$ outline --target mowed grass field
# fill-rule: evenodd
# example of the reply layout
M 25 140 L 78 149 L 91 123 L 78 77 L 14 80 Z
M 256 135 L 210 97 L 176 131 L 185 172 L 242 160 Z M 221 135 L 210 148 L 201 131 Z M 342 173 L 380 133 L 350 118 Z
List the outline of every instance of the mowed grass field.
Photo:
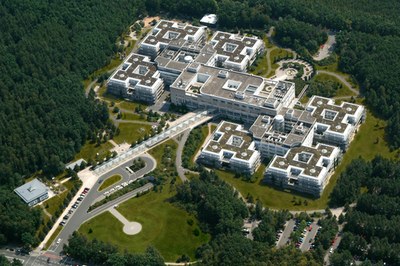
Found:
M 151 126 L 149 125 L 144 124 L 128 123 L 123 123 L 123 122 L 119 124 L 120 134 L 113 139 L 116 143 L 121 144 L 125 142 L 129 143 L 129 144 L 133 142 L 138 140 L 147 134 L 151 133 Z
M 254 199 L 260 199 L 265 207 L 277 209 L 302 210 L 308 210 L 325 209 L 328 205 L 330 195 L 336 183 L 338 178 L 352 160 L 361 157 L 367 160 L 373 159 L 376 155 L 380 155 L 384 157 L 394 159 L 397 155 L 397 151 L 390 151 L 384 136 L 384 130 L 386 122 L 375 117 L 368 111 L 366 122 L 360 126 L 358 134 L 356 134 L 348 150 L 344 155 L 340 164 L 331 178 L 329 183 L 325 189 L 323 195 L 317 199 L 313 199 L 312 197 L 294 192 L 292 193 L 285 191 L 263 184 L 262 180 L 263 178 L 260 170 L 256 173 L 258 177 L 255 183 L 246 182 L 234 177 L 234 173 L 225 172 L 217 170 L 218 175 L 223 179 L 238 189 L 245 198 L 248 193 L 252 195 Z M 292 201 L 294 195 L 298 201 L 300 198 L 302 205 L 296 205 Z M 303 204 L 305 199 L 308 205 Z
M 149 245 L 152 245 L 158 249 L 166 261 L 174 262 L 179 257 L 183 254 L 189 255 L 194 261 L 195 250 L 203 244 L 209 241 L 209 235 L 201 233 L 197 236 L 194 234 L 194 230 L 198 227 L 198 223 L 195 218 L 183 210 L 168 202 L 168 199 L 173 196 L 175 192 L 166 186 L 161 192 L 151 192 L 138 198 L 133 198 L 119 205 L 118 209 L 128 220 L 139 222 L 142 226 L 142 230 L 139 234 L 132 236 L 124 234 L 122 230 L 123 226 L 111 213 L 107 212 L 100 215 L 90 220 L 82 225 L 79 230 L 91 239 L 96 238 L 113 244 L 117 246 L 122 250 L 127 250 L 133 252 L 144 252 Z M 191 225 L 188 222 L 189 218 L 195 222 Z M 92 229 L 92 233 L 88 234 L 90 229 Z

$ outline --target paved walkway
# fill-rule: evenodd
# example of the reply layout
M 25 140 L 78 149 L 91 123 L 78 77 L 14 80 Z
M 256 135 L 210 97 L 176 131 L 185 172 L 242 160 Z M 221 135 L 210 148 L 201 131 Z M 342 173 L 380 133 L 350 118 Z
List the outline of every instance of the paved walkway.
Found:
M 109 210 L 109 212 L 113 215 L 124 225 L 123 230 L 124 233 L 128 235 L 133 235 L 137 234 L 141 231 L 142 227 L 142 225 L 141 224 L 137 222 L 133 222 L 129 221 L 119 212 L 113 207 L 112 206 Z
M 336 43 L 336 37 L 334 33 L 333 32 L 329 32 L 328 34 L 328 38 L 325 44 L 321 45 L 321 46 L 316 54 L 316 55 L 312 56 L 315 61 L 320 61 L 330 56 Z
M 183 182 L 188 181 L 187 177 L 185 175 L 186 169 L 183 168 L 182 163 L 182 155 L 185 144 L 190 134 L 191 130 L 192 129 L 187 129 L 187 130 L 183 132 L 179 141 L 178 142 L 178 146 L 176 154 L 176 161 L 175 163 L 178 174 L 182 181 Z

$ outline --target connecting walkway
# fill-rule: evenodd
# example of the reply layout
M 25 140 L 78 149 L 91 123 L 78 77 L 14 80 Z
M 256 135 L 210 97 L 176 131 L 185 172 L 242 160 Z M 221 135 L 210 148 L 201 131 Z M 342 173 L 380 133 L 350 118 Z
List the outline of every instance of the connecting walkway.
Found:
M 180 134 L 186 130 L 191 129 L 212 119 L 214 117 L 207 111 L 200 111 L 202 112 L 194 113 L 192 112 L 185 115 L 180 118 L 178 123 L 177 123 L 166 130 L 158 134 L 136 146 L 129 149 L 125 152 L 120 154 L 108 161 L 98 166 L 93 172 L 98 176 L 106 173 L 128 161 L 147 151 L 153 147 L 175 136 Z

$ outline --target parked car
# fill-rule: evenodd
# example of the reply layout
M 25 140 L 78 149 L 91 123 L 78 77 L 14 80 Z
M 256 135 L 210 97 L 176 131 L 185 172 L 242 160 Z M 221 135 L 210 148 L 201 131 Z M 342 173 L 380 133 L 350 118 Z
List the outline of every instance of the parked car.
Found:
M 62 239 L 60 238 L 59 238 L 56 243 L 59 244 L 60 244 Z
M 59 222 L 61 223 L 58 225 L 63 226 L 67 223 L 65 221 L 61 221 L 63 222 Z

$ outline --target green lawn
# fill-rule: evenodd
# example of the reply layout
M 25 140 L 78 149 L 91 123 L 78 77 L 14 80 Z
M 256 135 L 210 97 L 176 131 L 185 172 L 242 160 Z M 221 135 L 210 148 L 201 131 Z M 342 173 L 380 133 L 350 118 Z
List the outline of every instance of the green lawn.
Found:
M 152 156 L 153 156 L 157 163 L 157 167 L 159 167 L 161 164 L 162 158 L 164 151 L 165 146 L 169 145 L 170 146 L 171 146 L 173 153 L 173 158 L 175 161 L 176 151 L 178 144 L 172 139 L 170 139 L 160 144 L 148 151 L 148 153 Z
M 110 177 L 106 179 L 105 179 L 99 188 L 98 191 L 101 191 L 107 188 L 116 183 L 122 179 L 122 176 L 120 175 L 114 175 Z
M 141 124 L 125 123 L 123 122 L 119 124 L 120 133 L 119 135 L 114 137 L 114 141 L 119 144 L 124 143 L 122 142 L 132 143 L 138 140 L 147 134 L 151 132 L 151 125 Z
M 136 107 L 137 107 L 141 106 L 143 110 L 144 109 L 147 107 L 145 104 L 139 103 L 128 101 L 121 101 L 121 102 L 117 104 L 117 106 L 123 109 L 125 109 L 134 111 Z
M 295 192 L 291 193 L 280 190 L 266 185 L 262 183 L 262 176 L 258 177 L 257 182 L 251 183 L 243 181 L 234 177 L 234 174 L 217 170 L 219 176 L 239 190 L 244 197 L 249 193 L 256 199 L 258 198 L 263 202 L 264 206 L 276 209 L 305 210 L 322 209 L 327 207 L 330 195 L 336 183 L 338 178 L 352 160 L 360 156 L 368 160 L 372 159 L 377 155 L 381 155 L 388 158 L 395 158 L 398 151 L 390 151 L 384 136 L 384 130 L 386 122 L 375 117 L 368 111 L 366 123 L 362 124 L 358 133 L 355 137 L 348 150 L 344 155 L 342 160 L 324 191 L 323 195 L 318 199 L 314 199 L 307 196 L 299 194 Z M 296 205 L 292 202 L 293 196 L 302 201 L 302 205 Z M 306 207 L 304 204 L 304 199 L 309 203 Z
M 200 232 L 200 236 L 195 236 L 194 231 L 198 226 L 197 219 L 172 204 L 167 200 L 176 193 L 168 187 L 164 187 L 163 192 L 151 192 L 138 198 L 133 198 L 120 205 L 118 209 L 128 220 L 139 222 L 142 226 L 142 230 L 139 234 L 132 236 L 124 234 L 122 230 L 123 225 L 109 212 L 104 213 L 85 223 L 80 227 L 79 231 L 85 234 L 91 239 L 96 238 L 103 241 L 117 245 L 122 250 L 126 250 L 136 252 L 144 252 L 149 245 L 155 246 L 163 256 L 166 261 L 174 261 L 183 254 L 189 255 L 193 261 L 196 248 L 209 241 L 209 235 Z M 187 221 L 191 218 L 195 223 L 190 226 Z M 88 234 L 90 228 L 93 232 Z
M 124 120 L 141 121 L 148 121 L 144 118 L 141 118 L 139 114 L 126 112 L 122 112 L 122 114 L 121 119 Z
M 106 157 L 106 155 L 113 146 L 111 143 L 107 142 L 103 143 L 99 146 L 98 146 L 94 143 L 90 143 L 88 140 L 85 145 L 81 148 L 80 152 L 76 154 L 74 160 L 76 160 L 82 158 L 86 160 L 87 161 L 90 159 L 95 159 L 97 153 L 99 153 L 99 157 L 102 158 Z
M 211 133 L 214 132 L 217 127 L 217 125 L 213 124 L 211 124 L 210 128 L 211 126 Z
M 54 232 L 48 240 L 45 245 L 44 249 L 47 250 L 51 244 L 56 238 L 62 229 L 62 226 L 58 226 Z

